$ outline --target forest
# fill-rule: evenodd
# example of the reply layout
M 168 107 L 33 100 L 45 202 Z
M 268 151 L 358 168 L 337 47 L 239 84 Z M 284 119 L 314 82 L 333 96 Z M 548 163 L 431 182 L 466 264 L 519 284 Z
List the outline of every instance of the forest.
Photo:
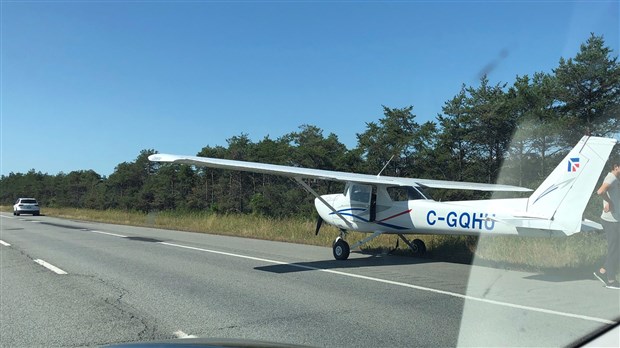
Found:
M 618 138 L 620 131 L 620 66 L 614 53 L 606 44 L 603 37 L 592 34 L 573 58 L 560 58 L 557 67 L 550 72 L 537 72 L 516 77 L 512 85 L 502 82 L 493 83 L 484 75 L 477 86 L 462 85 L 459 93 L 444 104 L 441 111 L 432 122 L 417 123 L 413 106 L 398 108 L 383 106 L 383 113 L 377 121 L 367 123 L 364 132 L 357 134 L 357 147 L 349 149 L 332 133 L 325 135 L 322 129 L 310 124 L 301 125 L 298 129 L 276 139 L 267 136 L 255 143 L 244 133 L 230 137 L 226 146 L 205 146 L 196 154 L 201 156 L 260 162 L 330 170 L 376 174 L 388 163 L 382 175 L 491 183 L 496 182 L 534 188 L 544 179 L 566 153 L 585 134 Z M 314 215 L 313 198 L 290 179 L 259 174 L 198 168 L 189 166 L 152 163 L 146 158 L 156 150 L 144 149 L 131 161 L 118 164 L 107 178 L 89 169 L 52 175 L 32 169 L 26 173 L 11 173 L 0 178 L 0 205 L 12 205 L 17 197 L 36 197 L 43 207 L 72 207 L 104 210 L 113 209 L 148 212 L 155 211 L 192 211 L 203 210 L 224 214 L 232 213 L 253 214 L 272 217 L 309 216 Z M 434 192 L 435 199 L 471 199 L 485 197 L 481 192 Z M 338 192 L 343 188 L 339 183 L 318 181 L 310 183 L 319 193 Z

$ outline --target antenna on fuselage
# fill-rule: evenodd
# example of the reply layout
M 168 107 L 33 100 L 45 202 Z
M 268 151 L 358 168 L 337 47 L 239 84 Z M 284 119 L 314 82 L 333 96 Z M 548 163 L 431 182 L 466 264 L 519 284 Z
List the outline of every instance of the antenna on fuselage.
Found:
M 395 156 L 396 155 L 392 155 L 391 157 L 383 167 L 379 173 L 378 172 L 377 177 L 381 177 L 380 176 L 382 173 L 386 168 Z

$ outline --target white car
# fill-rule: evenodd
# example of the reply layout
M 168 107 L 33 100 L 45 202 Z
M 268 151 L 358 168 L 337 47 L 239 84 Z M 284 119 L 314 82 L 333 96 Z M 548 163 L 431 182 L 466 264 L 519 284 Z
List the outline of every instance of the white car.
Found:
M 40 215 L 40 208 L 38 202 L 33 198 L 18 198 L 16 202 L 13 207 L 13 215 L 19 216 L 21 214 L 31 214 L 35 216 Z

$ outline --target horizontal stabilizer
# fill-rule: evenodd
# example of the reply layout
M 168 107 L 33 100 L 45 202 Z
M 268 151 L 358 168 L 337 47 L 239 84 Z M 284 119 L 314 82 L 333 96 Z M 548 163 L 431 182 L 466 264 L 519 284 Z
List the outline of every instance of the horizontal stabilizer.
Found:
M 566 236 L 574 234 L 576 232 L 590 232 L 600 230 L 602 230 L 602 226 L 596 222 L 586 219 L 581 221 L 580 229 L 577 231 L 573 231 L 567 232 L 563 224 L 552 220 L 537 218 L 521 218 L 499 219 L 494 218 L 493 220 L 499 223 L 504 223 L 515 227 L 520 236 L 537 237 Z
M 599 231 L 603 230 L 603 226 L 600 224 L 591 220 L 586 219 L 582 221 L 581 226 L 581 232 L 588 232 Z

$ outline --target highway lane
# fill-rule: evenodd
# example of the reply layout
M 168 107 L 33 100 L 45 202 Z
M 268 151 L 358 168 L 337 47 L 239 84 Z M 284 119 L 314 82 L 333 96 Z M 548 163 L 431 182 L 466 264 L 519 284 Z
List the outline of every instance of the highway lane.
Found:
M 596 281 L 579 277 L 557 277 L 401 257 L 354 254 L 347 262 L 331 261 L 331 249 L 319 247 L 183 232 L 65 220 L 48 217 L 13 216 L 1 214 L 0 239 L 11 246 L 0 245 L 0 275 L 1 283 L 0 346 L 47 345 L 76 346 L 173 338 L 185 334 L 203 337 L 245 338 L 320 346 L 452 346 L 458 343 L 473 345 L 556 345 L 567 342 L 614 319 L 618 312 L 618 293 L 601 287 Z M 66 275 L 56 274 L 33 261 L 41 259 L 65 271 Z M 470 276 L 477 281 L 467 288 Z

